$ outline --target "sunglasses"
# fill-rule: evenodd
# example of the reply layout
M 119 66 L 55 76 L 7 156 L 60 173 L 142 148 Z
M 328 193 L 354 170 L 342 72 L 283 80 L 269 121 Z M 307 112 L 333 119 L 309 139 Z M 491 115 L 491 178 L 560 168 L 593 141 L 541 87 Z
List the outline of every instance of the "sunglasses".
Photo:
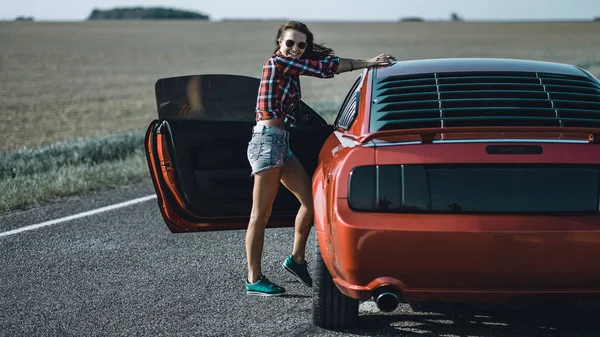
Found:
M 294 46 L 295 42 L 296 41 L 290 40 L 289 39 L 285 41 L 285 43 L 286 47 L 291 48 Z M 299 42 L 297 45 L 299 49 L 303 50 L 306 49 L 307 45 L 307 43 L 305 42 Z

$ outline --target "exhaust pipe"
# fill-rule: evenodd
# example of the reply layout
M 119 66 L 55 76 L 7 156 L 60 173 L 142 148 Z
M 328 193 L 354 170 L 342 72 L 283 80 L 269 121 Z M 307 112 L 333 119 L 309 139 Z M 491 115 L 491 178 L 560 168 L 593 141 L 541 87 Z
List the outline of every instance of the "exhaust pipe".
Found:
M 384 312 L 392 312 L 397 308 L 399 300 L 397 292 L 394 288 L 390 287 L 384 287 L 377 290 L 374 294 L 374 299 L 378 309 Z

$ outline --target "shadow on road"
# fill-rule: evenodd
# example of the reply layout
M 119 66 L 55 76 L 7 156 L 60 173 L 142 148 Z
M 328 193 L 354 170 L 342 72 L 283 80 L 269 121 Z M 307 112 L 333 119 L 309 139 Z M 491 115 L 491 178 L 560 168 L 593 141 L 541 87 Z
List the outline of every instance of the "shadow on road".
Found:
M 598 336 L 600 324 L 597 320 L 600 310 L 600 305 L 596 303 L 557 303 L 539 305 L 502 305 L 432 304 L 413 306 L 413 311 L 409 309 L 402 313 L 360 315 L 358 327 L 344 331 L 359 336 L 372 336 L 374 331 L 378 331 L 378 335 L 401 336 L 417 335 L 422 336 L 550 336 Z
M 309 295 L 303 295 L 287 294 L 283 294 L 285 295 L 281 295 L 281 297 L 286 298 L 311 298 L 311 296 Z

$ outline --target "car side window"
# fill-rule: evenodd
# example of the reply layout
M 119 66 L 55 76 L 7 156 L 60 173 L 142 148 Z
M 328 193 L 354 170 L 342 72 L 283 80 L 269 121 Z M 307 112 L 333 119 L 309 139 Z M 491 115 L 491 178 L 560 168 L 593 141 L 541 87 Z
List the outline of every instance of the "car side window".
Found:
M 362 76 L 359 76 L 349 91 L 339 111 L 334 124 L 335 128 L 339 128 L 347 131 L 355 119 L 357 114 L 360 96 L 360 85 L 362 82 Z

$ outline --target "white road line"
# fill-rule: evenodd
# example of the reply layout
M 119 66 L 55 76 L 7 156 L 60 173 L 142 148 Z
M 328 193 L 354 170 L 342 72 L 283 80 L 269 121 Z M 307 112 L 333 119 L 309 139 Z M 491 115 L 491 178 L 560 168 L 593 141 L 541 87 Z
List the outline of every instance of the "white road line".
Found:
M 31 230 L 32 230 L 52 225 L 88 216 L 112 210 L 120 208 L 147 201 L 152 199 L 156 199 L 157 195 L 153 194 L 147 196 L 112 205 L 81 213 L 37 224 L 31 225 L 8 231 L 0 233 L 0 237 L 8 236 Z

